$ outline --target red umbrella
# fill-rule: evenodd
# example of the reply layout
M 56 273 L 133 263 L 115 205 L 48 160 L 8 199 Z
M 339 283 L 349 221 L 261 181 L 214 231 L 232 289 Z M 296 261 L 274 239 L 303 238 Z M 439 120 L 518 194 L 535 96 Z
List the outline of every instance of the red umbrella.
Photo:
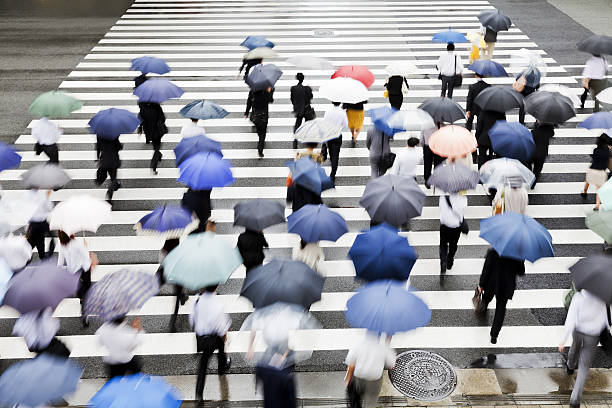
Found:
M 374 83 L 375 79 L 374 75 L 367 67 L 359 65 L 346 65 L 340 67 L 331 77 L 332 79 L 340 77 L 346 77 L 351 78 L 357 80 L 361 82 L 368 88 Z

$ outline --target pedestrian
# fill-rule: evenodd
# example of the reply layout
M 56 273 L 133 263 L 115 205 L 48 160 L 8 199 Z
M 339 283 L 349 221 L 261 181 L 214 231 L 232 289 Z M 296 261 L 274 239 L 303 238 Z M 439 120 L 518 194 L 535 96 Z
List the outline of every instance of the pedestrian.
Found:
M 369 157 L 371 169 L 371 178 L 373 179 L 384 175 L 387 169 L 383 160 L 385 156 L 391 153 L 389 142 L 389 137 L 373 125 L 367 130 L 366 146 L 369 151 Z
M 27 313 L 20 316 L 15 323 L 12 332 L 13 335 L 19 336 L 23 337 L 29 351 L 38 354 L 46 353 L 68 358 L 70 352 L 66 353 L 65 345 L 59 340 L 55 336 L 59 330 L 60 322 L 58 318 L 52 316 L 53 310 L 49 307 L 44 309 Z M 56 344 L 50 344 L 56 342 L 64 346 L 60 347 Z
M 348 127 L 351 132 L 351 146 L 353 149 L 356 145 L 356 141 L 358 136 L 362 129 L 365 116 L 364 105 L 368 101 L 364 101 L 354 104 L 344 103 L 342 106 L 343 109 L 346 109 L 346 113 L 348 121 Z
M 262 58 L 256 59 L 249 59 L 243 58 L 242 64 L 239 70 L 239 72 L 238 77 L 243 70 L 246 66 L 244 77 L 243 78 L 245 82 L 250 70 L 251 69 L 255 66 L 262 63 L 263 59 Z
M 256 128 L 258 136 L 258 144 L 257 146 L 259 159 L 264 157 L 263 151 L 265 146 L 265 141 L 269 116 L 269 104 L 274 102 L 273 98 L 274 88 L 269 86 L 267 89 L 256 91 L 249 91 L 246 108 L 244 115 L 245 118 L 248 118 L 250 112 L 250 119 Z
M 436 154 L 430 149 L 429 144 L 429 139 L 433 133 L 435 133 L 439 128 L 439 124 L 437 128 L 426 129 L 421 131 L 420 138 L 423 149 L 424 176 L 425 186 L 428 190 L 430 187 L 428 181 L 431 175 L 433 168 L 438 165 L 444 161 L 444 157 L 440 156 Z
M 203 394 L 208 367 L 208 362 L 217 349 L 218 367 L 218 375 L 223 375 L 229 370 L 231 363 L 231 359 L 225 355 L 225 343 L 227 339 L 227 333 L 231 324 L 231 320 L 228 315 L 224 312 L 224 304 L 216 295 L 218 285 L 214 285 L 205 288 L 201 293 L 194 304 L 193 310 L 189 317 L 189 321 L 195 332 L 196 338 L 197 352 L 202 352 L 199 363 L 196 384 L 195 398 L 198 403 L 203 402 Z
M 310 204 L 318 205 L 323 203 L 320 193 L 318 194 L 304 187 L 293 182 L 291 182 L 287 187 L 287 194 L 286 201 L 292 204 L 292 212 L 296 212 L 305 205 Z
M 436 67 L 439 72 L 439 78 L 442 82 L 441 91 L 441 97 L 445 97 L 447 96 L 452 99 L 454 86 L 460 86 L 456 82 L 456 78 L 462 74 L 463 68 L 463 63 L 461 58 L 462 57 L 454 53 L 455 47 L 454 43 L 447 43 L 447 51 L 440 56 L 436 65 Z
M 200 135 L 205 135 L 205 130 L 202 126 L 198 126 L 198 119 L 190 118 L 190 123 L 183 125 L 181 129 L 180 134 L 181 139 L 192 137 Z
M 304 143 L 304 149 L 296 154 L 295 161 L 297 161 L 303 158 L 309 158 L 319 165 L 323 163 L 323 157 L 321 153 L 313 151 L 318 145 L 318 143 Z
M 34 122 L 31 133 L 36 142 L 34 149 L 37 156 L 44 152 L 49 158 L 49 163 L 59 164 L 59 153 L 57 143 L 62 134 L 62 130 L 54 123 L 50 121 L 48 117 L 44 117 Z
M 53 205 L 50 199 L 51 190 L 43 191 L 36 189 L 29 189 L 24 198 L 30 203 L 35 205 L 35 210 L 30 218 L 26 232 L 26 237 L 31 247 L 37 249 L 40 260 L 44 260 L 53 254 L 55 247 L 55 243 L 47 219 L 48 215 L 53 210 Z M 51 237 L 48 253 L 45 249 L 45 239 Z
M 474 118 L 478 116 L 481 112 L 481 108 L 476 104 L 474 102 L 479 93 L 491 85 L 484 81 L 483 76 L 476 73 L 474 75 L 477 81 L 468 87 L 468 93 L 466 101 L 466 118 L 467 118 L 465 127 L 471 131 L 473 127 Z
M 153 147 L 154 151 L 150 164 L 150 168 L 155 176 L 157 173 L 157 167 L 162 158 L 162 154 L 160 151 L 162 137 L 169 132 L 165 122 L 166 118 L 160 103 L 148 102 L 139 102 L 138 105 L 140 109 L 139 116 L 142 122 L 137 133 L 141 134 L 143 130 L 145 134 L 146 143 L 151 143 Z
M 454 193 L 449 195 L 441 195 L 439 199 L 440 221 L 440 242 L 439 246 L 440 268 L 440 275 L 445 274 L 447 270 L 451 270 L 454 263 L 454 258 L 458 248 L 458 241 L 461 233 L 465 231 L 462 226 L 464 222 L 464 216 L 468 203 L 467 196 L 462 194 Z
M 584 109 L 584 105 L 586 101 L 587 95 L 589 92 L 594 102 L 594 112 L 598 112 L 600 109 L 599 101 L 596 99 L 596 95 L 608 86 L 608 82 L 606 78 L 608 67 L 608 63 L 604 56 L 594 54 L 586 63 L 582 75 L 582 84 L 584 91 L 581 97 L 581 109 Z
M 142 327 L 140 319 L 135 317 L 128 326 L 125 316 L 121 316 L 103 324 L 96 332 L 99 343 L 107 350 L 107 354 L 103 358 L 107 372 L 107 377 L 110 379 L 127 375 L 139 373 L 142 369 L 142 364 L 141 359 L 134 355 L 134 351 L 138 345 L 142 342 Z
M 316 115 L 314 110 L 311 106 L 311 102 L 313 95 L 311 87 L 303 85 L 304 77 L 303 73 L 298 73 L 296 76 L 298 83 L 290 88 L 290 97 L 293 107 L 293 111 L 296 118 L 293 131 L 295 133 L 302 123 L 302 120 L 307 121 L 314 119 Z M 297 149 L 297 141 L 294 137 L 293 144 L 293 149 Z
M 583 191 L 581 194 L 582 198 L 587 199 L 587 192 L 590 185 L 594 185 L 598 191 L 603 184 L 605 184 L 608 178 L 605 170 L 607 169 L 610 161 L 610 150 L 608 146 L 609 136 L 603 132 L 597 140 L 597 144 L 591 156 L 591 164 L 586 174 L 586 179 Z M 600 209 L 601 201 L 598 193 L 596 193 L 596 204 L 593 210 L 597 211 Z
M 516 276 L 523 276 L 525 273 L 524 261 L 514 259 L 500 256 L 494 249 L 490 248 L 487 252 L 479 282 L 478 289 L 482 294 L 482 300 L 486 306 L 492 301 L 494 296 L 496 300 L 496 306 L 494 318 L 490 334 L 492 344 L 496 344 L 499 333 L 502 327 L 505 316 L 507 300 L 512 299 L 516 286 Z
M 534 188 L 540 177 L 544 163 L 548 155 L 548 150 L 550 141 L 554 135 L 554 125 L 552 124 L 543 123 L 537 120 L 532 131 L 531 131 L 533 140 L 535 144 L 535 151 L 531 159 L 531 171 L 535 174 L 536 178 L 532 186 Z
M 393 75 L 388 78 L 385 84 L 386 92 L 389 100 L 389 104 L 394 108 L 400 110 L 403 103 L 403 93 L 409 91 L 409 86 L 407 81 L 405 77 L 398 75 Z
M 506 120 L 506 114 L 490 110 L 481 110 L 478 119 L 475 135 L 478 146 L 478 169 L 480 169 L 485 163 L 493 158 L 493 153 L 491 141 L 489 136 L 489 132 L 496 122 L 502 120 Z
M 563 337 L 558 348 L 559 352 L 563 353 L 567 339 L 572 335 L 572 344 L 567 358 L 566 369 L 568 375 L 573 375 L 576 368 L 578 372 L 570 398 L 570 407 L 576 408 L 580 406 L 583 392 L 590 366 L 600 340 L 600 336 L 605 330 L 610 331 L 610 306 L 588 291 L 583 289 L 575 293 L 570 303 L 564 327 Z
M 269 364 L 258 362 L 255 368 L 255 374 L 257 382 L 261 384 L 263 393 L 263 408 L 297 408 L 295 377 L 292 371 L 292 366 L 283 367 L 279 367 Z
M 364 408 L 376 408 L 378 399 L 382 387 L 383 375 L 385 369 L 394 369 L 396 360 L 396 354 L 390 347 L 390 337 L 386 337 L 382 342 L 374 333 L 366 332 L 364 339 L 351 348 L 348 353 L 345 362 L 347 366 L 347 372 L 345 378 L 345 383 L 349 392 L 353 391 L 362 402 L 360 406 Z
M 146 74 L 147 73 L 140 73 L 142 74 L 134 78 L 134 82 L 135 84 L 134 89 L 136 88 L 149 79 Z
M 177 332 L 176 323 L 178 316 L 179 306 L 185 304 L 189 298 L 182 285 L 174 284 L 174 294 L 176 298 L 173 312 L 170 318 L 169 331 L 173 333 Z M 178 238 L 171 238 L 165 240 L 163 247 L 160 249 L 159 260 L 160 265 L 156 273 L 160 287 L 166 283 L 164 275 L 163 261 L 170 252 L 179 245 L 180 241 Z
M 107 201 L 111 202 L 114 192 L 116 191 L 121 187 L 121 183 L 117 180 L 117 171 L 121 165 L 121 161 L 119 157 L 119 151 L 123 149 L 123 145 L 119 141 L 119 139 L 109 140 L 97 136 L 96 148 L 98 163 L 98 167 L 94 183 L 99 187 L 109 176 L 110 182 L 106 195 Z
M 210 194 L 211 196 L 211 190 L 196 190 L 189 188 L 183 195 L 181 202 L 181 206 L 198 218 L 199 224 L 197 228 L 190 233 L 195 233 L 204 232 L 206 227 L 206 223 L 210 216 L 212 208 Z
M 330 178 L 335 184 L 335 177 L 337 172 L 339 161 L 339 156 L 342 144 L 342 130 L 348 128 L 348 118 L 345 110 L 340 106 L 340 102 L 332 102 L 332 107 L 325 112 L 324 119 L 329 121 L 337 125 L 341 128 L 340 133 L 338 137 L 330 140 L 323 144 L 321 150 L 322 157 L 324 163 L 327 159 L 328 150 L 331 164 Z
M 488 27 L 482 27 L 481 31 L 484 35 L 484 40 L 486 47 L 482 51 L 482 58 L 487 59 L 492 59 L 493 54 L 497 39 L 497 32 Z
M 265 257 L 264 248 L 270 247 L 265 238 L 263 231 L 255 231 L 247 228 L 244 232 L 239 235 L 237 242 L 237 246 L 243 261 L 247 273 L 252 269 L 261 265 L 262 265 Z
M 513 85 L 513 89 L 520 93 L 525 98 L 533 93 L 540 87 L 540 83 L 541 73 L 537 68 L 533 67 L 528 67 L 520 73 L 515 77 L 515 82 Z M 525 123 L 525 107 L 523 103 L 519 109 L 519 122 L 524 125 Z
M 522 214 L 526 214 L 528 203 L 528 193 L 522 182 L 521 177 L 509 177 L 509 185 L 504 186 L 496 191 L 492 204 L 493 208 L 493 215 L 500 214 L 506 212 L 513 212 Z
M 319 242 L 312 242 L 308 243 L 301 238 L 299 244 L 292 249 L 292 260 L 303 262 L 316 272 L 320 271 L 319 270 L 319 263 L 324 261 L 324 253 L 320 247 Z
M 396 155 L 393 165 L 390 170 L 390 174 L 413 178 L 416 179 L 417 166 L 423 163 L 423 151 L 419 146 L 420 140 L 415 137 L 410 137 L 407 141 L 407 147 L 399 151 Z

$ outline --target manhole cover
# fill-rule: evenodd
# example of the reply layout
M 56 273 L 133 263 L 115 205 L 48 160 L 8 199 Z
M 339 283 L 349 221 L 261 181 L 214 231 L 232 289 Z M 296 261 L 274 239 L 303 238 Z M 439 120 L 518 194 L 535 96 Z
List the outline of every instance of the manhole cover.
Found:
M 405 395 L 413 399 L 424 401 L 437 401 L 443 399 L 451 394 L 455 388 L 457 383 L 457 378 L 455 370 L 450 363 L 437 354 L 425 351 L 416 350 L 402 353 L 397 357 L 396 365 L 394 369 L 388 372 L 390 379 L 395 388 Z
M 331 37 L 335 36 L 335 32 L 333 30 L 327 29 L 316 29 L 315 31 L 314 29 L 313 35 L 316 37 Z

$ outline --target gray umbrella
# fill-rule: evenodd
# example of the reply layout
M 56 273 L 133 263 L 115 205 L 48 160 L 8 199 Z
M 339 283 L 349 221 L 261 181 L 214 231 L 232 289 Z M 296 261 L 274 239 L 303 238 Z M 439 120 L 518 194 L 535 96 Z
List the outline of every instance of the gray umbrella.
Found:
M 276 65 L 272 64 L 265 64 L 267 65 L 257 64 L 251 71 L 246 79 L 246 83 L 247 83 L 253 92 L 266 89 L 269 87 L 273 87 L 278 80 L 281 76 L 282 72 Z
M 254 231 L 260 231 L 270 226 L 285 222 L 285 207 L 282 203 L 274 201 L 259 199 L 238 203 L 234 208 L 234 225 L 239 225 Z
M 460 191 L 473 189 L 477 186 L 479 179 L 479 173 L 469 168 L 463 164 L 455 163 L 450 164 L 441 164 L 435 167 L 428 181 L 429 184 L 447 193 L 456 193 Z
M 526 112 L 530 114 L 543 123 L 560 124 L 577 115 L 571 99 L 556 92 L 537 91 L 528 96 L 525 100 L 525 104 Z
M 494 9 L 495 10 L 486 10 L 482 11 L 478 17 L 479 20 L 482 25 L 496 32 L 508 30 L 512 24 L 510 18 L 502 12 L 498 10 Z
M 607 55 L 612 55 L 612 37 L 608 36 L 598 35 L 594 35 L 584 39 L 577 44 L 578 50 L 590 53 L 596 55 L 606 54 Z
M 413 178 L 388 174 L 371 181 L 367 184 L 363 195 L 360 201 L 360 205 L 366 209 L 372 221 L 380 223 L 385 222 L 393 226 L 398 227 L 406 223 L 410 219 L 420 215 L 425 201 L 426 196 Z
M 612 303 L 612 256 L 599 255 L 590 255 L 581 259 L 569 268 L 573 282 L 578 290 L 585 289 L 599 298 L 607 304 Z
M 515 108 L 519 108 L 523 106 L 523 96 L 518 92 L 509 86 L 490 86 L 478 94 L 474 102 L 484 110 L 489 110 L 504 113 Z
M 63 187 L 71 180 L 67 173 L 59 166 L 55 164 L 50 164 L 48 163 L 34 166 L 24 173 L 23 173 L 21 177 L 25 186 L 29 188 L 48 189 L 58 189 Z
M 433 118 L 435 123 L 443 122 L 452 123 L 458 120 L 467 118 L 466 117 L 464 109 L 456 102 L 449 98 L 437 97 L 439 98 L 432 98 L 421 104 L 418 108 L 427 112 Z

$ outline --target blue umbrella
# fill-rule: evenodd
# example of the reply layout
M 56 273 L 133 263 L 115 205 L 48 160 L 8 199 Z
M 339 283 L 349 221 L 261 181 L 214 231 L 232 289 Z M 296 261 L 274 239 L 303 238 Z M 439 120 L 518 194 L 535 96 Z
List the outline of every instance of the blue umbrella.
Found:
M 535 144 L 531 132 L 523 125 L 517 122 L 497 121 L 489 132 L 492 148 L 499 156 L 515 159 L 522 161 L 528 161 L 532 156 L 535 151 Z
M 404 280 L 408 278 L 417 258 L 417 254 L 406 238 L 399 235 L 398 230 L 387 224 L 381 224 L 357 236 L 348 254 L 355 266 L 356 276 L 368 281 L 387 279 Z
M 66 395 L 75 391 L 83 371 L 81 367 L 70 360 L 44 353 L 35 358 L 19 362 L 12 365 L 0 376 L 0 406 L 25 406 L 34 407 L 58 401 Z
M 229 113 L 223 108 L 217 104 L 213 102 L 204 100 L 196 100 L 184 106 L 180 111 L 181 115 L 188 118 L 195 119 L 205 120 L 212 119 L 220 119 L 226 117 Z
M 378 333 L 384 333 L 390 335 L 400 332 L 404 332 L 428 325 L 431 318 L 431 311 L 422 299 L 416 296 L 414 291 L 406 289 L 405 284 L 394 281 L 376 281 L 368 284 L 357 290 L 357 293 L 348 300 L 345 315 L 346 320 L 351 327 L 362 328 Z
M 192 137 L 184 138 L 178 143 L 174 149 L 175 155 L 175 161 L 177 166 L 187 159 L 195 154 L 205 152 L 209 152 L 217 154 L 222 157 L 221 143 L 211 139 L 204 135 L 198 135 Z
M 170 69 L 165 60 L 158 58 L 149 56 L 139 57 L 131 60 L 131 70 L 143 72 L 141 73 L 145 74 L 149 73 L 164 74 L 170 72 Z
M 547 229 L 531 217 L 521 214 L 510 212 L 501 214 L 481 220 L 480 225 L 480 237 L 490 243 L 491 245 L 500 256 L 520 260 L 526 260 L 533 262 L 543 257 L 550 257 L 554 256 L 554 252 L 552 244 L 552 238 Z
M 274 43 L 268 40 L 263 36 L 248 36 L 240 45 L 249 49 L 250 50 L 261 47 L 273 48 L 275 45 Z
M 1 171 L 18 167 L 22 159 L 20 155 L 10 146 L 0 141 L 0 171 Z
M 116 377 L 110 380 L 95 394 L 89 402 L 88 406 L 94 408 L 118 408 L 122 407 L 139 408 L 177 408 L 181 405 L 182 401 L 177 391 L 161 377 L 153 377 L 142 374 L 128 375 L 130 376 Z
M 523 75 L 525 79 L 525 85 L 534 88 L 540 87 L 541 73 L 537 67 L 530 66 L 514 77 L 518 79 Z
M 5 259 L 0 258 L 0 303 L 1 305 L 8 288 L 8 284 L 10 280 L 13 275 L 12 271 L 8 264 L 3 260 Z
M 249 86 L 253 92 L 266 89 L 269 87 L 273 87 L 282 74 L 282 72 L 276 65 L 272 64 L 265 64 L 267 65 L 258 64 L 252 69 L 246 79 L 246 82 Z
M 368 110 L 367 114 L 369 115 L 374 126 L 385 134 L 385 135 L 392 136 L 396 133 L 406 131 L 402 128 L 395 128 L 390 126 L 387 120 L 390 116 L 399 111 L 398 110 L 389 106 L 385 105 L 380 107 Z
M 185 231 L 191 227 L 196 227 L 198 222 L 194 220 L 190 212 L 179 206 L 168 205 L 164 205 L 155 208 L 152 212 L 142 217 L 134 227 L 138 234 L 143 235 L 150 235 L 159 236 L 165 239 L 178 238 L 182 236 Z
M 299 185 L 304 188 L 317 194 L 319 194 L 323 191 L 334 187 L 333 183 L 322 167 L 317 164 L 309 157 L 304 157 L 297 161 L 288 161 L 284 164 L 291 170 L 293 183 Z
M 332 211 L 325 205 L 313 205 L 309 204 L 304 206 L 292 214 L 287 218 L 288 226 L 288 232 L 298 234 L 305 242 L 316 242 L 324 240 L 335 241 L 349 231 L 346 222 L 342 216 L 336 212 Z
M 179 165 L 180 173 L 178 181 L 186 185 L 195 190 L 208 190 L 214 187 L 224 187 L 234 182 L 234 178 L 231 170 L 232 165 L 229 161 L 221 158 L 218 154 L 209 152 L 200 152 L 188 158 Z
M 469 42 L 463 33 L 458 32 L 454 31 L 450 29 L 435 34 L 432 38 L 432 42 L 441 43 L 465 43 Z
M 491 77 L 507 77 L 508 75 L 506 71 L 502 65 L 498 63 L 491 60 L 485 59 L 478 59 L 468 66 L 468 68 L 477 74 L 482 77 L 486 76 Z
M 121 134 L 134 132 L 141 122 L 141 121 L 137 115 L 124 109 L 110 108 L 98 112 L 89 122 L 90 131 L 102 138 L 112 140 L 118 138 Z
M 139 97 L 139 102 L 144 102 L 161 103 L 172 98 L 177 98 L 184 94 L 183 89 L 177 86 L 167 79 L 165 78 L 153 78 L 146 81 L 140 85 L 134 90 L 133 94 Z
M 578 125 L 578 127 L 589 129 L 601 129 L 603 130 L 612 129 L 612 112 L 598 112 L 592 114 L 585 120 Z

